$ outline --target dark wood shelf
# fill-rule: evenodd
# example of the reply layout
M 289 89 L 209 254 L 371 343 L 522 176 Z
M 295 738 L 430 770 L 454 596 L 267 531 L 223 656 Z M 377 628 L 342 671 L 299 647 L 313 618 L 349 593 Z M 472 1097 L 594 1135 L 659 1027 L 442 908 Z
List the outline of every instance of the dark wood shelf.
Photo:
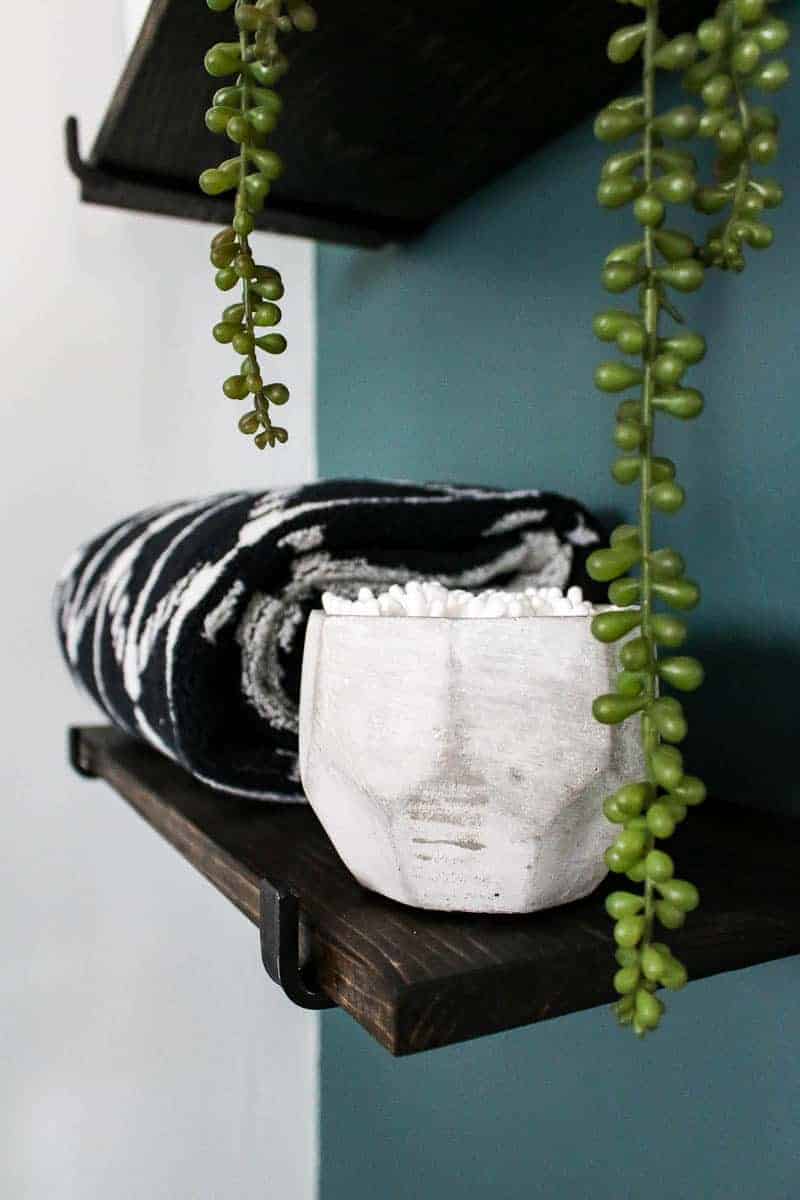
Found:
M 628 74 L 605 58 L 606 38 L 625 18 L 616 0 L 565 0 L 561 4 L 511 0 L 496 8 L 477 0 L 345 0 L 337 4 L 318 0 L 319 28 L 311 35 L 293 35 L 288 43 L 292 69 L 280 86 L 287 108 L 271 142 L 288 164 L 259 219 L 259 228 L 369 246 L 415 238 L 444 213 L 628 86 Z M 218 84 L 204 73 L 203 54 L 212 43 L 230 39 L 231 16 L 221 17 L 194 0 L 154 0 L 87 162 L 80 157 L 76 122 L 67 125 L 68 157 L 85 201 L 137 210 L 226 223 L 230 198 L 205 198 L 196 187 L 199 173 L 227 156 L 226 141 L 207 132 L 202 117 Z M 664 23 L 670 33 L 695 26 L 715 6 L 708 0 L 675 0 L 665 8 Z
M 83 773 L 102 777 L 254 924 L 259 925 L 261 881 L 289 890 L 297 898 L 307 926 L 311 959 L 320 988 L 393 1054 L 404 1055 L 501 1031 L 599 1005 L 611 999 L 611 925 L 602 908 L 603 888 L 585 900 L 539 914 L 520 917 L 480 917 L 432 913 L 406 908 L 362 889 L 343 866 L 311 810 L 305 806 L 245 802 L 211 791 L 169 760 L 117 730 L 95 726 L 72 731 L 73 761 Z M 701 885 L 702 906 L 670 940 L 695 979 L 800 953 L 800 872 L 800 823 L 711 802 L 692 812 L 673 842 L 682 873 Z

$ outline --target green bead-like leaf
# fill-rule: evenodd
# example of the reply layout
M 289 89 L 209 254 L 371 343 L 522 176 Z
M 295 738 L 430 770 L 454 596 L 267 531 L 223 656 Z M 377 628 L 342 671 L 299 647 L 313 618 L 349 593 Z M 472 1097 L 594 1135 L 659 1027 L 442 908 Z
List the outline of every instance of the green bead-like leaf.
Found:
M 608 158 L 604 164 L 601 173 L 603 177 L 609 177 L 629 175 L 642 161 L 644 156 L 642 149 L 628 151 L 622 151 L 615 153 Z
M 694 885 L 684 880 L 672 879 L 659 885 L 659 890 L 666 901 L 683 912 L 687 913 L 695 910 L 699 904 L 699 893 Z
M 782 203 L 784 194 L 783 189 L 777 181 L 768 179 L 760 179 L 756 181 L 751 181 L 751 186 L 754 190 L 763 200 L 765 207 L 770 208 L 778 207 Z
M 684 139 L 693 136 L 698 127 L 699 117 L 697 110 L 692 105 L 683 105 L 667 111 L 656 117 L 653 122 L 653 127 L 661 134 L 674 139 Z
M 666 173 L 658 177 L 653 183 L 653 187 L 658 196 L 665 202 L 675 204 L 683 204 L 688 202 L 692 197 L 696 189 L 696 184 L 694 178 L 688 171 L 680 170 L 674 170 Z
M 618 422 L 615 428 L 614 439 L 615 445 L 620 449 L 626 451 L 632 451 L 640 449 L 642 441 L 642 431 L 640 426 L 632 422 Z
M 662 882 L 671 878 L 674 872 L 674 865 L 670 856 L 665 852 L 658 850 L 651 850 L 645 860 L 645 867 L 646 877 L 655 882 Z
M 618 29 L 611 37 L 607 46 L 607 53 L 610 60 L 618 65 L 631 60 L 640 48 L 644 40 L 646 28 L 645 22 Z
M 694 254 L 695 246 L 693 240 L 688 236 L 669 230 L 658 230 L 654 235 L 655 244 L 663 256 L 671 263 L 687 259 Z
M 619 694 L 625 696 L 636 696 L 641 695 L 644 689 L 644 678 L 641 672 L 634 672 L 623 670 L 618 675 L 616 681 L 616 689 Z
M 619 947 L 629 948 L 638 944 L 645 931 L 645 920 L 639 915 L 628 915 L 617 921 L 614 930 L 614 938 Z
M 632 110 L 622 111 L 610 106 L 597 115 L 594 125 L 594 133 L 597 139 L 604 142 L 615 142 L 631 135 L 643 126 L 644 119 L 641 113 Z
M 653 61 L 657 67 L 669 70 L 684 70 L 694 62 L 698 53 L 698 45 L 695 37 L 690 34 L 681 34 L 665 44 L 654 54 Z
M 615 341 L 620 331 L 631 324 L 636 324 L 637 318 L 624 310 L 612 309 L 598 313 L 593 320 L 593 331 L 600 340 L 607 342 Z
M 215 340 L 222 344 L 227 344 L 231 342 L 239 329 L 239 325 L 225 322 L 219 322 L 213 328 L 212 333 Z
M 707 58 L 694 63 L 686 70 L 683 80 L 684 87 L 690 92 L 696 93 L 700 91 L 705 83 L 723 66 L 722 55 L 714 53 Z
M 668 965 L 668 957 L 652 945 L 647 945 L 642 948 L 641 959 L 641 973 L 652 982 L 658 982 Z
M 595 370 L 594 379 L 595 385 L 598 389 L 612 393 L 617 393 L 642 382 L 643 374 L 641 370 L 633 367 L 623 361 L 607 361 L 599 364 Z
M 672 686 L 682 691 L 694 691 L 702 685 L 704 678 L 704 672 L 701 664 L 697 659 L 687 656 L 676 656 L 660 660 L 658 667 L 658 673 L 661 678 Z
M 639 477 L 641 469 L 641 460 L 637 457 L 624 457 L 616 460 L 612 466 L 611 470 L 612 476 L 616 482 L 623 486 L 629 485 L 635 482 Z
M 785 47 L 790 39 L 790 29 L 786 21 L 776 17 L 770 17 L 761 23 L 757 29 L 752 32 L 761 49 L 768 53 L 773 53 L 779 51 Z
M 679 510 L 685 502 L 685 490 L 672 480 L 655 484 L 650 490 L 650 496 L 654 507 L 663 512 L 671 514 Z
M 242 66 L 239 43 L 217 43 L 206 54 L 204 63 L 207 73 L 212 76 L 219 77 L 236 73 L 241 70 Z
M 629 995 L 635 991 L 640 978 L 640 972 L 637 966 L 622 967 L 614 974 L 613 984 L 617 993 L 624 996 Z
M 278 119 L 278 112 L 271 106 L 258 106 L 247 110 L 246 117 L 248 123 L 257 133 L 265 135 L 271 132 L 276 126 Z
M 258 61 L 253 62 L 248 64 L 246 70 L 249 77 L 258 85 L 265 88 L 270 88 L 277 84 L 286 72 L 288 65 L 282 57 L 268 64 Z
M 693 197 L 693 203 L 697 211 L 709 215 L 719 212 L 731 202 L 731 196 L 729 192 L 721 188 L 713 187 L 703 187 L 697 189 Z
M 270 403 L 277 405 L 284 405 L 289 399 L 289 390 L 282 384 L 274 383 L 269 385 L 265 389 L 265 393 Z
M 279 323 L 281 319 L 281 309 L 276 305 L 272 303 L 263 303 L 255 306 L 252 316 L 254 325 L 259 326 L 273 326 Z
M 630 547 L 633 543 L 638 547 L 640 544 L 640 534 L 638 526 L 625 523 L 616 527 L 612 532 L 609 540 L 612 547 L 620 546 L 624 543 Z
M 701 90 L 702 99 L 710 109 L 720 109 L 726 106 L 734 95 L 734 82 L 730 75 L 725 72 L 718 72 L 706 81 Z
M 667 967 L 662 974 L 661 981 L 664 987 L 671 991 L 681 990 L 685 986 L 688 981 L 688 974 L 686 969 L 679 961 L 672 957 L 669 961 Z
M 258 169 L 262 176 L 272 182 L 281 176 L 283 169 L 283 162 L 275 152 L 263 149 L 248 148 L 248 157 Z
M 608 821 L 619 824 L 623 824 L 626 820 L 626 816 L 620 809 L 613 797 L 607 797 L 603 803 L 603 812 Z
M 600 582 L 608 582 L 625 574 L 641 557 L 641 552 L 638 545 L 622 545 L 604 549 L 598 550 L 589 555 L 587 562 L 587 570 L 591 578 Z
M 773 60 L 761 66 L 752 79 L 753 84 L 765 92 L 773 92 L 779 90 L 789 80 L 790 70 L 788 63 L 782 60 Z
M 651 658 L 648 640 L 643 637 L 637 637 L 626 642 L 620 652 L 620 661 L 625 668 L 630 671 L 642 671 L 649 667 Z
M 232 181 L 228 175 L 218 169 L 212 168 L 202 172 L 198 180 L 201 190 L 208 195 L 217 195 L 229 190 L 235 186 L 235 181 Z
M 608 178 L 601 178 L 597 191 L 597 201 L 600 206 L 608 208 L 615 208 L 623 206 L 641 193 L 643 185 L 640 180 L 630 176 L 615 176 Z
M 682 927 L 685 922 L 685 913 L 680 909 L 668 902 L 663 900 L 657 902 L 655 906 L 656 915 L 663 926 L 668 929 L 672 930 L 676 930 Z
M 678 648 L 685 642 L 688 632 L 685 624 L 677 618 L 667 614 L 658 613 L 651 618 L 651 627 L 657 644 L 671 648 Z
M 653 404 L 656 409 L 679 419 L 688 420 L 696 418 L 703 411 L 704 403 L 702 395 L 696 388 L 673 388 L 657 393 L 653 400 Z
M 215 277 L 215 283 L 218 289 L 222 291 L 227 291 L 237 285 L 239 278 L 232 267 L 227 267 L 217 271 Z
M 659 349 L 679 356 L 688 365 L 694 365 L 702 360 L 706 352 L 706 340 L 700 335 L 687 330 L 659 340 Z
M 740 39 L 731 52 L 731 64 L 734 71 L 737 75 L 744 76 L 751 74 L 759 63 L 761 58 L 761 49 L 758 40 L 751 36 Z
M 665 790 L 672 791 L 680 782 L 683 777 L 683 761 L 681 753 L 673 746 L 667 746 L 661 745 L 650 754 L 650 763 L 654 778 Z
M 696 583 L 687 579 L 677 579 L 679 580 L 659 581 L 653 582 L 652 589 L 655 595 L 662 599 L 672 607 L 680 611 L 688 611 L 696 607 L 700 598 L 700 589 Z
M 703 21 L 697 31 L 697 37 L 700 47 L 708 54 L 716 53 L 724 47 L 728 39 L 728 29 L 724 21 L 718 18 Z
M 667 742 L 677 744 L 684 740 L 688 731 L 688 727 L 685 716 L 679 703 L 671 698 L 663 697 L 655 701 L 648 709 L 648 713 L 660 736 Z
M 240 375 L 227 377 L 223 384 L 223 390 L 225 395 L 231 399 L 243 399 L 246 395 L 248 390 L 245 382 Z
M 653 364 L 653 373 L 657 383 L 661 385 L 673 385 L 679 383 L 686 368 L 686 363 L 680 356 L 670 351 L 659 353 Z
M 608 591 L 609 599 L 612 604 L 620 607 L 624 607 L 637 603 L 640 597 L 641 585 L 638 579 L 628 577 L 615 580 L 610 585 Z
M 634 714 L 642 710 L 645 702 L 641 697 L 628 697 L 613 693 L 597 696 L 594 701 L 592 709 L 595 719 L 602 724 L 618 724 Z
M 256 433 L 259 427 L 260 419 L 257 412 L 251 411 L 242 416 L 239 420 L 238 425 L 241 432 L 247 435 L 252 435 Z
M 652 1030 L 657 1028 L 664 1010 L 663 1002 L 657 997 L 645 989 L 640 987 L 636 992 L 635 1007 L 634 1030 Z
M 673 580 L 681 577 L 685 570 L 685 562 L 682 556 L 676 551 L 670 548 L 664 548 L 650 553 L 649 560 L 652 577 L 656 580 Z M 664 618 L 670 622 L 675 618 Z
M 651 461 L 651 477 L 655 483 L 674 479 L 676 472 L 675 464 L 670 459 L 659 456 L 654 456 Z
M 623 891 L 615 891 L 608 895 L 605 902 L 606 911 L 610 917 L 617 920 L 625 916 L 634 915 L 640 912 L 644 905 L 643 896 Z
M 256 339 L 256 345 L 267 352 L 273 354 L 279 354 L 285 352 L 287 345 L 286 339 L 283 335 L 276 333 L 272 333 Z
M 671 789 L 672 797 L 682 804 L 691 807 L 702 804 L 706 797 L 706 787 L 699 778 L 689 775 L 685 775 L 678 785 Z
M 641 282 L 645 278 L 646 272 L 642 266 L 638 266 L 620 261 L 614 261 L 604 266 L 602 273 L 603 286 L 611 293 L 621 293 Z
M 660 803 L 656 803 L 648 810 L 647 817 L 648 828 L 652 834 L 660 839 L 665 839 L 671 837 L 675 828 L 675 820 L 667 805 Z
M 220 134 L 225 132 L 229 120 L 236 115 L 236 110 L 232 108 L 228 108 L 215 106 L 208 109 L 205 114 L 205 123 L 207 128 L 213 133 Z
M 704 278 L 704 270 L 702 264 L 695 259 L 686 259 L 657 268 L 656 274 L 664 283 L 682 292 L 688 293 L 695 291 L 702 285 Z
M 596 615 L 592 621 L 591 627 L 594 637 L 601 642 L 608 643 L 617 641 L 638 626 L 641 620 L 641 614 L 637 611 L 622 610 L 604 612 Z

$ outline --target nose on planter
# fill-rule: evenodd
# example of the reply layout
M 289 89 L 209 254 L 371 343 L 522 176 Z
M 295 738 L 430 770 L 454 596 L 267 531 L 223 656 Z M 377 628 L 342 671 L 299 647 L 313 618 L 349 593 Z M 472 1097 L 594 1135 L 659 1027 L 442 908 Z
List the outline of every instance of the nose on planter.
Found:
M 310 619 L 305 642 L 300 705 L 300 766 L 305 794 L 344 862 L 361 884 L 390 898 L 416 907 L 482 913 L 526 913 L 574 900 L 592 891 L 607 873 L 602 854 L 615 836 L 602 811 L 603 798 L 644 768 L 637 722 L 605 727 L 592 719 L 592 699 L 613 689 L 618 648 L 597 642 L 590 633 L 591 616 L 544 616 L 463 620 L 409 617 L 392 619 L 314 612 Z

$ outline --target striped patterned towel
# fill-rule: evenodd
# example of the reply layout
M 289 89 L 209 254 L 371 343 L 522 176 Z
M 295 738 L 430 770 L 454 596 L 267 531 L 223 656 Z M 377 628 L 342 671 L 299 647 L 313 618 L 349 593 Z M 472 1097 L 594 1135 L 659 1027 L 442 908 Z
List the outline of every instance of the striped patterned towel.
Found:
M 58 631 L 69 667 L 113 722 L 178 761 L 200 780 L 234 795 L 273 800 L 302 800 L 297 764 L 297 713 L 304 630 L 307 617 L 327 588 L 353 597 L 361 585 L 381 589 L 395 582 L 436 577 L 448 586 L 469 588 L 578 584 L 597 597 L 585 574 L 585 558 L 602 536 L 596 521 L 576 501 L 534 490 L 503 491 L 467 486 L 336 480 L 258 494 L 238 492 L 150 509 L 118 523 L 79 549 L 66 566 L 56 592 Z

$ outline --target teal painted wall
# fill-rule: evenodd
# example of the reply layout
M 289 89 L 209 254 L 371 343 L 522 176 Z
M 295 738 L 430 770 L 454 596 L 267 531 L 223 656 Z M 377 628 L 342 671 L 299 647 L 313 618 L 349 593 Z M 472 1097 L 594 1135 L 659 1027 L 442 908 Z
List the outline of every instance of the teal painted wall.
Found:
M 798 959 L 700 983 L 672 1001 L 669 1024 L 642 1048 L 619 1036 L 605 1012 L 588 1013 L 403 1062 L 391 1062 L 348 1019 L 332 1014 L 323 1023 L 322 1200 L 547 1197 L 569 1200 L 648 1196 L 648 1200 L 757 1196 L 777 1200 L 800 1194 L 798 1020 Z M 592 199 L 602 153 L 585 124 L 461 207 L 413 247 L 374 253 L 323 247 L 319 256 L 319 459 L 323 475 L 371 475 L 539 486 L 573 494 L 600 513 L 624 512 L 629 495 L 610 481 L 612 404 L 591 388 L 593 364 L 606 353 L 591 335 L 591 316 L 605 301 L 597 279 L 600 260 L 611 246 L 630 237 L 630 216 L 596 212 Z M 693 620 L 693 648 L 706 662 L 710 680 L 691 706 L 690 760 L 720 795 L 800 813 L 800 795 L 789 767 L 799 725 L 792 689 L 800 662 L 800 597 L 798 343 L 800 91 L 795 91 L 780 175 L 787 187 L 787 204 L 775 214 L 776 248 L 752 259 L 744 277 L 718 277 L 680 307 L 709 340 L 709 355 L 690 380 L 706 392 L 707 414 L 693 426 L 660 424 L 659 447 L 675 458 L 690 501 L 667 529 L 704 586 L 704 601 Z M 679 210 L 678 228 L 693 221 Z
M 596 1010 L 407 1059 L 394 1060 L 346 1015 L 325 1014 L 322 1027 L 320 1200 L 796 1200 L 800 1192 L 800 1151 L 797 1134 L 800 1099 L 797 1000 L 800 971 L 795 959 L 696 983 L 670 1000 L 669 1024 L 641 1045 L 615 1026 L 606 1010 Z

